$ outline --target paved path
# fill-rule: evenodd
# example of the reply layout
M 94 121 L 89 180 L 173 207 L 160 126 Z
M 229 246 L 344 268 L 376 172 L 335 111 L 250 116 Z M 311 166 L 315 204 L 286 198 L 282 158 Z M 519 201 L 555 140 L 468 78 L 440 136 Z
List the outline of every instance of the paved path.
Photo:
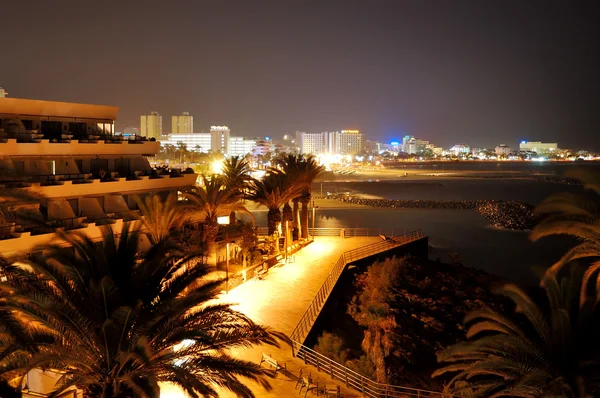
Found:
M 250 317 L 254 321 L 290 335 L 316 294 L 335 263 L 343 252 L 379 241 L 380 237 L 355 237 L 344 239 L 337 237 L 317 237 L 314 242 L 295 254 L 295 262 L 284 266 L 270 269 L 265 279 L 247 282 L 230 291 L 228 295 L 223 294 L 221 300 L 236 304 L 233 307 Z M 233 354 L 240 358 L 258 363 L 263 352 L 270 353 L 276 360 L 287 363 L 287 371 L 278 371 L 276 377 L 268 379 L 274 389 L 268 392 L 249 380 L 247 384 L 257 397 L 278 398 L 298 396 L 298 392 L 295 388 L 298 373 L 300 369 L 304 369 L 304 374 L 311 372 L 314 381 L 326 382 L 331 389 L 342 382 L 338 380 L 332 381 L 326 374 L 317 372 L 314 368 L 293 357 L 289 345 L 278 349 L 267 347 L 256 347 L 237 351 Z M 164 386 L 161 389 L 161 398 L 179 398 L 185 396 L 175 388 Z M 359 397 L 358 393 L 342 386 L 342 396 L 346 398 L 351 397 Z M 224 398 L 235 397 L 228 391 L 220 391 L 220 396 Z

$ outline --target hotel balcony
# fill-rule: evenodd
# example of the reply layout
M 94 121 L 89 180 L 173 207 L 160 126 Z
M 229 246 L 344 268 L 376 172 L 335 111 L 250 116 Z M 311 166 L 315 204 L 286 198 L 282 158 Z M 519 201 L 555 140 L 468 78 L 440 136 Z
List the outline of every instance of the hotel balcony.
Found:
M 138 211 L 134 210 L 120 212 L 98 214 L 89 216 L 75 217 L 48 221 L 45 223 L 33 223 L 25 224 L 9 223 L 0 225 L 0 253 L 5 257 L 17 257 L 31 255 L 33 249 L 42 245 L 46 245 L 56 243 L 57 239 L 56 230 L 74 231 L 83 234 L 94 240 L 100 240 L 103 235 L 103 228 L 111 228 L 115 234 L 119 234 L 126 223 L 136 222 L 140 216 Z
M 103 139 L 99 136 L 90 136 L 85 140 L 73 140 L 67 139 L 54 142 L 48 139 L 37 139 L 34 133 L 24 133 L 32 139 L 27 141 L 17 138 L 11 138 L 0 140 L 0 154 L 12 156 L 56 156 L 85 155 L 93 156 L 112 155 L 130 156 L 134 155 L 153 156 L 160 151 L 160 143 L 157 141 L 150 141 L 141 139 L 131 140 L 123 140 L 115 136 L 108 136 Z

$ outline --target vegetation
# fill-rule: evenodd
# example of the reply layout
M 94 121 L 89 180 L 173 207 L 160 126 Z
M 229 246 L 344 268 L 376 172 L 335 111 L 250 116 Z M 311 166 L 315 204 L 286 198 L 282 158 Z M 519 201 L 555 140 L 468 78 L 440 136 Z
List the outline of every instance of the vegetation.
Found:
M 233 156 L 224 160 L 222 173 L 224 178 L 224 182 L 227 188 L 228 189 L 239 191 L 240 199 L 243 199 L 245 186 L 251 181 L 250 170 L 250 165 L 248 161 L 237 156 Z M 236 220 L 235 215 L 235 211 L 230 212 L 230 224 L 235 224 Z
M 514 314 L 506 315 L 487 309 L 473 312 L 466 317 L 465 322 L 469 327 L 467 341 L 453 346 L 440 353 L 438 359 L 447 365 L 432 374 L 438 376 L 449 372 L 457 373 L 448 385 L 455 392 L 468 392 L 478 397 L 501 396 L 526 397 L 566 397 L 581 398 L 598 395 L 600 391 L 600 345 L 597 340 L 600 329 L 599 298 L 596 290 L 591 294 L 582 283 L 582 273 L 575 267 L 571 267 L 572 272 L 566 277 L 558 278 L 555 272 L 547 272 L 542 280 L 547 300 L 540 300 L 532 297 L 514 284 L 506 284 L 498 293 L 514 301 L 515 310 Z
M 305 239 L 308 238 L 308 227 L 309 211 L 308 207 L 312 199 L 311 191 L 313 182 L 321 175 L 325 172 L 325 168 L 319 165 L 316 159 L 313 155 L 288 155 L 276 161 L 277 170 L 280 170 L 292 180 L 299 190 L 299 195 L 294 198 L 302 204 L 300 223 L 301 227 L 301 237 Z M 293 220 L 298 219 L 297 213 L 294 213 Z M 295 205 L 296 211 L 299 208 Z
M 392 258 L 372 265 L 364 271 L 357 269 L 348 272 L 356 272 L 356 284 L 346 286 L 337 298 L 335 308 L 326 306 L 325 313 L 318 325 L 327 333 L 333 333 L 343 340 L 347 367 L 375 380 L 386 380 L 388 384 L 402 385 L 430 390 L 442 390 L 445 379 L 431 379 L 431 373 L 438 367 L 436 352 L 465 338 L 465 330 L 461 323 L 466 314 L 473 310 L 482 309 L 486 305 L 501 309 L 500 303 L 491 292 L 491 287 L 501 283 L 501 281 L 479 270 L 417 258 Z M 329 344 L 317 344 L 316 350 L 327 355 Z
M 586 273 L 585 280 L 592 278 L 600 269 L 600 262 L 598 258 L 600 254 L 600 176 L 585 172 L 581 170 L 569 172 L 566 177 L 579 179 L 583 184 L 586 191 L 582 193 L 561 193 L 553 195 L 547 199 L 536 209 L 536 213 L 545 216 L 532 232 L 530 236 L 532 240 L 536 241 L 542 238 L 553 235 L 568 235 L 576 238 L 580 243 L 570 250 L 555 264 L 551 267 L 550 272 L 557 272 L 566 264 L 572 261 L 582 259 L 588 260 L 591 264 Z
M 218 293 L 221 282 L 203 278 L 209 269 L 203 265 L 187 266 L 190 259 L 166 241 L 157 244 L 144 253 L 139 246 L 139 231 L 125 227 L 120 236 L 115 236 L 110 228 L 105 230 L 104 240 L 100 244 L 78 234 L 59 233 L 62 242 L 44 248 L 46 255 L 24 265 L 3 263 L 0 269 L 2 276 L 0 303 L 1 347 L 0 368 L 4 377 L 14 378 L 34 368 L 51 368 L 66 372 L 54 390 L 53 397 L 74 386 L 84 391 L 84 396 L 101 398 L 158 397 L 160 382 L 175 383 L 193 397 L 218 397 L 216 387 L 228 389 L 240 397 L 254 397 L 253 393 L 240 381 L 239 377 L 257 381 L 262 386 L 269 388 L 264 371 L 255 363 L 240 360 L 228 354 L 228 349 L 263 344 L 278 346 L 277 339 L 288 340 L 283 335 L 256 324 L 227 305 L 211 302 Z
M 270 172 L 261 180 L 253 180 L 248 195 L 248 199 L 260 204 L 268 208 L 267 218 L 268 220 L 268 235 L 274 235 L 279 229 L 282 217 L 280 208 L 286 203 L 299 194 L 299 187 L 289 178 L 284 173 L 274 172 Z
M 181 227 L 186 220 L 186 215 L 183 211 L 176 193 L 170 193 L 164 201 L 160 195 L 154 195 L 146 196 L 143 200 L 137 196 L 135 199 L 139 208 L 143 225 L 152 243 L 157 244 L 162 242 L 170 238 L 174 229 Z
M 578 177 L 584 184 L 586 191 L 577 195 L 564 193 L 551 196 L 536 209 L 536 213 L 544 217 L 531 234 L 531 239 L 536 240 L 553 235 L 567 235 L 577 238 L 580 243 L 570 250 L 556 263 L 544 272 L 540 283 L 545 295 L 531 295 L 511 283 L 498 290 L 500 294 L 512 300 L 515 311 L 507 314 L 488 309 L 471 313 L 464 321 L 469 327 L 467 341 L 453 346 L 440 353 L 438 358 L 447 365 L 435 372 L 434 376 L 455 373 L 449 384 L 450 389 L 476 396 L 561 397 L 581 398 L 600 395 L 600 344 L 596 341 L 600 330 L 599 302 L 600 298 L 600 230 L 597 225 L 600 218 L 600 177 L 580 171 L 568 173 L 567 177 Z
M 189 213 L 188 217 L 198 217 L 198 219 L 203 219 L 203 240 L 207 245 L 210 259 L 212 264 L 216 262 L 216 252 L 215 243 L 218 233 L 219 228 L 217 218 L 221 215 L 228 214 L 233 211 L 239 211 L 250 214 L 249 212 L 241 202 L 241 194 L 239 190 L 227 188 L 224 178 L 218 175 L 213 175 L 209 177 L 201 176 L 201 185 L 197 186 L 189 192 L 183 195 L 187 202 L 184 207 Z
M 396 322 L 394 304 L 397 297 L 397 291 L 399 287 L 402 262 L 395 259 L 388 259 L 383 262 L 374 263 L 365 274 L 358 276 L 356 283 L 360 286 L 358 295 L 354 298 L 349 308 L 349 313 L 359 325 L 365 327 L 364 337 L 362 343 L 362 347 L 367 356 L 372 362 L 376 368 L 375 377 L 376 381 L 380 383 L 387 383 L 388 379 L 387 374 L 388 365 L 386 362 L 398 339 L 396 332 L 398 324 Z

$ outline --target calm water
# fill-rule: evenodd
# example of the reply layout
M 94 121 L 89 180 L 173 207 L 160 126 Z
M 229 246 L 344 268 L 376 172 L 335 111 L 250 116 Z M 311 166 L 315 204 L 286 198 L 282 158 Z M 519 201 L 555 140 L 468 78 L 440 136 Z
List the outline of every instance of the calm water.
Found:
M 395 228 L 402 230 L 422 229 L 429 236 L 432 249 L 430 258 L 449 259 L 448 253 L 456 253 L 465 265 L 482 269 L 494 274 L 523 283 L 536 283 L 537 278 L 530 268 L 550 266 L 573 243 L 562 239 L 548 239 L 534 244 L 529 240 L 526 232 L 503 231 L 489 227 L 486 221 L 477 213 L 469 210 L 413 209 L 349 209 L 343 210 L 318 210 L 315 222 L 315 227 L 354 227 Z M 410 181 L 347 182 L 343 180 L 323 183 L 323 192 L 347 192 L 393 199 L 469 200 L 488 199 L 519 200 L 536 205 L 553 193 L 566 191 L 575 192 L 583 190 L 580 186 L 547 183 L 527 180 L 489 179 L 457 179 Z M 519 163 L 516 167 L 528 167 L 537 172 L 541 170 L 562 175 L 566 165 L 536 165 Z M 258 212 L 256 216 L 257 225 L 266 225 L 266 212 Z M 313 193 L 320 194 L 321 184 L 314 184 Z M 493 166 L 485 163 L 488 171 Z M 587 167 L 598 168 L 597 163 Z M 510 169 L 505 162 L 501 165 Z

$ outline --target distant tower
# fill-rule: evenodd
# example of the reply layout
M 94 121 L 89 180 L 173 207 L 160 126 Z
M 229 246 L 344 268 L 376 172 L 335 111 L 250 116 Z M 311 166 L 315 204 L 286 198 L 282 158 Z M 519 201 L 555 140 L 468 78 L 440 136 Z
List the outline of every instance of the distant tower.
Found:
M 220 152 L 226 156 L 229 152 L 229 145 L 230 129 L 226 126 L 211 126 L 210 130 L 211 136 L 211 150 L 213 153 Z
M 0 88 L 0 98 L 4 98 L 8 96 L 8 94 L 1 86 Z
M 184 112 L 178 116 L 172 116 L 172 129 L 171 134 L 193 134 L 193 116 L 190 116 L 189 112 Z
M 158 112 L 151 112 L 150 115 L 141 115 L 141 135 L 148 138 L 154 138 L 158 140 L 161 138 L 162 132 L 162 116 L 159 115 Z

